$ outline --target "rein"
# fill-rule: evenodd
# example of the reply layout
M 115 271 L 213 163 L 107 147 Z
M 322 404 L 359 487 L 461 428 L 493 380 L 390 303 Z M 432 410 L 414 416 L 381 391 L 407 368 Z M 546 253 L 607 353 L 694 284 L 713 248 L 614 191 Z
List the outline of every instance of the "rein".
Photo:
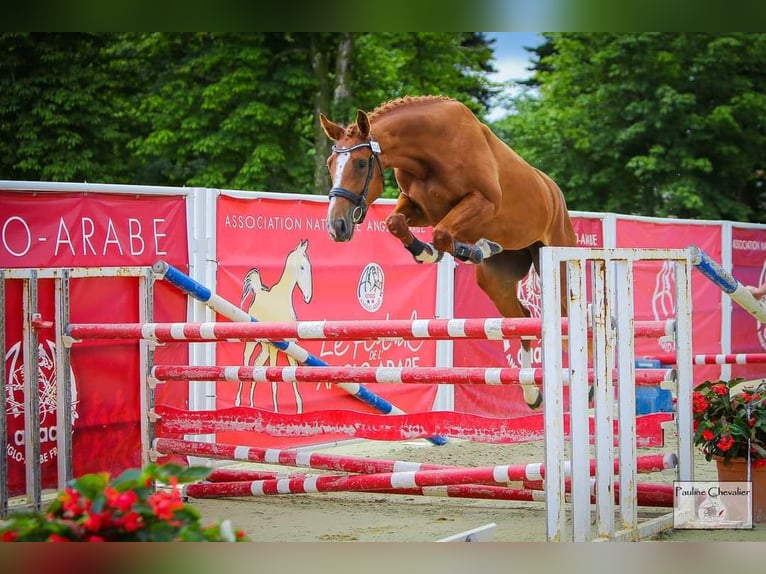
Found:
M 332 151 L 336 153 L 348 153 L 357 149 L 365 147 L 369 147 L 371 151 L 370 157 L 368 161 L 368 170 L 366 178 L 361 194 L 358 195 L 344 188 L 338 187 L 334 187 L 329 191 L 328 198 L 341 197 L 352 202 L 355 206 L 352 215 L 353 222 L 356 224 L 362 223 L 366 217 L 367 209 L 366 199 L 374 171 L 374 165 L 378 166 L 382 179 L 383 177 L 383 170 L 379 156 L 381 149 L 378 142 L 370 138 L 369 141 L 357 144 L 349 147 L 339 148 L 333 144 Z

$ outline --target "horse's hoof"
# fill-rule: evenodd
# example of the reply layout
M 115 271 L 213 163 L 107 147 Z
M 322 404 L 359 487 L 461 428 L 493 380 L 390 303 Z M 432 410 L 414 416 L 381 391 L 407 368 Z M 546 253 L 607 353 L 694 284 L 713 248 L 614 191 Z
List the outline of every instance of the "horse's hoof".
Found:
M 543 400 L 543 394 L 538 391 L 537 397 L 533 403 L 531 403 L 525 400 L 526 403 L 531 410 L 535 410 L 539 408 L 542 404 Z
M 482 238 L 477 241 L 475 245 L 481 251 L 483 260 L 503 252 L 502 246 L 497 243 L 484 238 Z

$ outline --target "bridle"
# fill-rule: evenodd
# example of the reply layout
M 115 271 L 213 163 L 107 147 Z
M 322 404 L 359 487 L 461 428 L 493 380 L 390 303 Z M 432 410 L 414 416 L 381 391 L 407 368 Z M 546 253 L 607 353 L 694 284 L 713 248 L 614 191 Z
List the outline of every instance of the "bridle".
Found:
M 369 141 L 360 143 L 349 147 L 341 148 L 333 145 L 331 150 L 335 153 L 347 153 L 365 147 L 369 147 L 371 151 L 370 157 L 368 161 L 368 170 L 366 178 L 361 194 L 358 195 L 344 188 L 338 187 L 332 187 L 328 194 L 329 198 L 338 197 L 344 198 L 352 202 L 355 206 L 352 215 L 353 223 L 358 224 L 364 221 L 367 211 L 367 207 L 366 198 L 373 175 L 374 171 L 374 165 L 378 166 L 382 179 L 383 177 L 383 170 L 379 155 L 381 151 L 379 143 L 370 137 Z

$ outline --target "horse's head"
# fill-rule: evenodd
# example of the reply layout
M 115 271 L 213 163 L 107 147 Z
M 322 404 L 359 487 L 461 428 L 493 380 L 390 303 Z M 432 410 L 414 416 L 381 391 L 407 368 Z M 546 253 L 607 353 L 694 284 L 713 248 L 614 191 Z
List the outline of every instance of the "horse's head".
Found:
M 336 241 L 349 241 L 353 235 L 354 226 L 364 220 L 368 207 L 382 194 L 384 185 L 383 168 L 379 157 L 381 150 L 379 145 L 370 134 L 370 122 L 366 113 L 359 110 L 354 124 L 345 129 L 331 121 L 320 113 L 320 123 L 327 136 L 336 142 L 326 162 L 332 179 L 332 187 L 329 193 L 330 199 L 327 216 L 329 234 Z
M 307 303 L 311 302 L 313 291 L 312 272 L 311 263 L 307 255 L 308 239 L 303 239 L 293 251 L 288 256 L 286 263 L 286 268 L 290 268 L 294 270 L 297 285 L 303 295 L 304 302 Z

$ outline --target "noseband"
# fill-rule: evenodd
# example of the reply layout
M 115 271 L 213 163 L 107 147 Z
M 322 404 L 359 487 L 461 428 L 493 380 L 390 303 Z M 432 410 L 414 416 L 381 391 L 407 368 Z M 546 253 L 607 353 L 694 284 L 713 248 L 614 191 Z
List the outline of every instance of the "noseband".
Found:
M 369 187 L 374 171 L 374 165 L 377 165 L 383 178 L 383 170 L 379 156 L 381 149 L 378 142 L 370 138 L 369 141 L 357 144 L 350 147 L 340 148 L 334 145 L 331 150 L 336 153 L 347 153 L 360 148 L 369 147 L 371 151 L 370 157 L 368 161 L 368 173 L 361 194 L 358 195 L 344 188 L 338 187 L 334 187 L 330 190 L 328 195 L 330 198 L 337 197 L 342 197 L 352 202 L 355 206 L 352 215 L 353 223 L 358 224 L 364 221 L 367 211 L 367 206 L 366 199 Z

